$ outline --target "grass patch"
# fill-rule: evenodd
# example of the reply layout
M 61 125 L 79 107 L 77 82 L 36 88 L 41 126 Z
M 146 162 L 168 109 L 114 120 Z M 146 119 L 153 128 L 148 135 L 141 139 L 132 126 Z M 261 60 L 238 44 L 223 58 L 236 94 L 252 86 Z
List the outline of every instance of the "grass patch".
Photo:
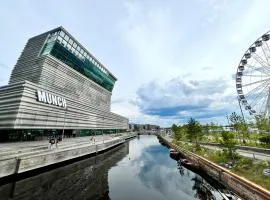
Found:
M 231 171 L 238 175 L 239 175 L 267 189 L 270 190 L 270 177 L 263 175 L 263 169 L 268 168 L 270 163 L 266 161 L 258 161 L 254 162 L 250 159 L 241 157 Z

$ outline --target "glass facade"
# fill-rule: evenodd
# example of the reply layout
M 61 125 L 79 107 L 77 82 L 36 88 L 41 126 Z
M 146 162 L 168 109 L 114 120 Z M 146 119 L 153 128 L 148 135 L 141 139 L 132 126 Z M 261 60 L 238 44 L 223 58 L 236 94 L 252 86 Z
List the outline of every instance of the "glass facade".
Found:
M 0 142 L 22 141 L 34 141 L 45 140 L 53 136 L 59 136 L 61 137 L 63 133 L 63 129 L 45 129 L 47 130 L 42 129 L 38 130 L 32 129 L 18 129 L 16 130 L 1 130 L 0 138 Z M 124 129 L 87 129 L 75 130 L 65 129 L 64 132 L 64 136 L 65 138 L 86 136 L 90 136 L 106 134 L 109 134 L 122 133 L 127 131 Z
M 101 86 L 111 92 L 112 92 L 116 79 L 94 58 L 83 49 L 78 43 L 62 30 L 58 30 L 53 33 L 50 33 L 47 39 L 41 52 L 41 55 L 51 55 L 63 62 L 74 69 Z
M 79 136 L 85 136 L 98 135 L 107 134 L 122 133 L 127 131 L 124 129 L 85 129 L 83 130 L 78 130 L 74 131 L 78 133 L 76 134 Z

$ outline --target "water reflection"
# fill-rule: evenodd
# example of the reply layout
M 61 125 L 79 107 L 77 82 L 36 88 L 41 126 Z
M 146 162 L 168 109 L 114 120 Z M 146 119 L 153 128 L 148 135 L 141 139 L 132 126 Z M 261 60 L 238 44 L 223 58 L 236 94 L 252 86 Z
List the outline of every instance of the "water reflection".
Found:
M 109 174 L 109 179 L 114 180 L 118 177 L 117 184 L 109 181 L 110 185 L 110 195 L 112 199 L 127 199 L 127 195 L 122 193 L 123 189 L 127 192 L 124 193 L 130 194 L 128 199 L 134 200 L 139 199 L 179 199 L 180 196 L 184 199 L 194 199 L 195 192 L 191 189 L 193 184 L 189 176 L 179 176 L 176 162 L 169 157 L 168 150 L 167 148 L 159 144 L 157 138 L 153 136 L 141 136 L 140 141 L 134 140 L 130 142 L 130 154 L 133 154 L 130 162 L 124 159 L 119 163 L 117 167 L 112 168 Z M 122 177 L 117 176 L 124 171 L 126 176 Z M 132 185 L 132 187 L 128 187 L 124 184 Z
M 140 140 L 134 140 L 130 142 L 129 158 L 131 159 L 125 158 L 117 164 L 119 165 L 112 168 L 109 173 L 109 194 L 111 199 L 123 200 L 128 199 L 132 200 L 145 199 L 153 199 L 157 200 L 166 199 L 178 199 L 223 199 L 223 198 L 219 191 L 222 187 L 219 188 L 220 185 L 213 182 L 217 188 L 212 187 L 209 182 L 204 179 L 200 176 L 178 164 L 179 163 L 169 157 L 169 151 L 167 147 L 160 145 L 156 137 L 152 136 L 141 136 Z
M 211 186 L 199 176 L 198 175 L 194 175 L 196 176 L 190 180 L 194 181 L 194 184 L 192 188 L 196 193 L 195 192 L 195 197 L 199 199 L 206 200 L 211 200 L 216 199 L 213 193 L 212 194 L 213 188 L 212 186 Z

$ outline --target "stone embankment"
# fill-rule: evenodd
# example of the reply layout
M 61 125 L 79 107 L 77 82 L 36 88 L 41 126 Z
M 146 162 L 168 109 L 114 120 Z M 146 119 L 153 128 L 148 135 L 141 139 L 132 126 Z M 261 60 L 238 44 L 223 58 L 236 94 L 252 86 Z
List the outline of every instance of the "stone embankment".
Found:
M 65 139 L 59 143 L 57 147 L 54 145 L 51 147 L 48 141 L 22 142 L 1 144 L 0 151 L 0 178 L 6 177 L 11 175 L 18 174 L 40 168 L 59 163 L 77 158 L 88 155 L 100 153 L 107 150 L 117 146 L 132 138 L 137 136 L 137 133 L 126 133 L 116 136 L 108 135 L 91 137 L 87 137 L 71 138 Z
M 173 144 L 172 143 L 170 139 L 162 137 L 159 134 L 158 137 L 165 143 L 169 146 L 177 150 L 182 153 L 187 157 L 194 163 L 198 165 L 201 169 L 211 177 L 229 188 L 244 199 L 259 200 L 270 200 L 270 192 L 256 184 L 251 182 L 244 178 L 239 176 L 220 166 L 204 158 L 193 153 Z

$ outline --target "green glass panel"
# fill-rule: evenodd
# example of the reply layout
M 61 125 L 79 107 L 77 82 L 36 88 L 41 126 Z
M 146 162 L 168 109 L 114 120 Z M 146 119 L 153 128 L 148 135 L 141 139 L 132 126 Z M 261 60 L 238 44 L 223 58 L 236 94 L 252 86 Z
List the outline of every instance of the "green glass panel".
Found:
M 64 48 L 64 44 L 63 44 L 58 41 L 51 41 L 53 42 L 46 43 L 43 48 L 42 55 L 47 55 L 49 54 L 53 56 L 66 64 L 74 69 L 101 86 L 111 92 L 113 89 L 116 80 L 109 74 L 106 74 L 93 63 L 84 57 L 81 57 L 77 56 L 65 47 Z

